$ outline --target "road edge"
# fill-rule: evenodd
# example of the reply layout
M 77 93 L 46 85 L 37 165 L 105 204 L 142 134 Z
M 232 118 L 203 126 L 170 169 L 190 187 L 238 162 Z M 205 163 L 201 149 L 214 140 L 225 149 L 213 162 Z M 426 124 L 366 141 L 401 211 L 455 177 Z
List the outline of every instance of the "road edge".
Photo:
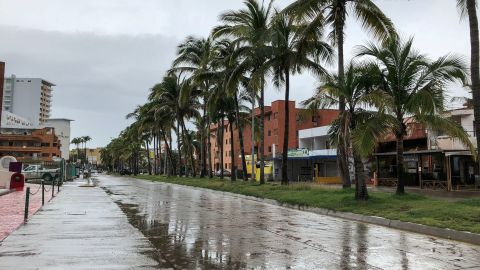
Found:
M 477 234 L 469 232 L 435 227 L 414 223 L 388 219 L 382 217 L 361 215 L 349 212 L 342 212 L 321 208 L 305 206 L 280 202 L 272 199 L 262 198 L 235 193 L 211 189 L 186 185 L 157 181 L 136 178 L 136 179 L 170 185 L 193 188 L 194 189 L 212 191 L 221 194 L 259 202 L 267 203 L 273 205 L 322 215 L 345 219 L 353 221 L 367 223 L 410 232 L 437 237 L 444 239 L 458 241 L 476 245 L 480 245 L 480 234 Z

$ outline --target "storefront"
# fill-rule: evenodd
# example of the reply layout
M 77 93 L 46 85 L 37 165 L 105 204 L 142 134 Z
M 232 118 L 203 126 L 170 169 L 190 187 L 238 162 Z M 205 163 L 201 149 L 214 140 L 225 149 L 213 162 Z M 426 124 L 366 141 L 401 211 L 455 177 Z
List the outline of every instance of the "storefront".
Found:
M 480 182 L 474 178 L 478 173 L 478 169 L 469 151 L 456 151 L 430 150 L 428 151 L 412 151 L 404 153 L 404 172 L 405 186 L 425 188 L 426 189 L 452 190 L 473 189 L 480 188 Z M 376 160 L 376 168 L 378 184 L 382 186 L 397 186 L 397 177 L 396 154 L 394 151 L 389 153 L 381 153 L 375 154 Z

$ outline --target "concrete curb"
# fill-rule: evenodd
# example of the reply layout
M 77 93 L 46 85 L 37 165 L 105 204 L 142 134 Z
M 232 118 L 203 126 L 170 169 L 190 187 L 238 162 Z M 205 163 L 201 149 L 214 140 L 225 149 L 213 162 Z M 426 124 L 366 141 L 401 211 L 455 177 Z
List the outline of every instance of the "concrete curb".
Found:
M 234 193 L 198 187 L 155 181 L 156 182 L 168 185 L 187 187 L 200 190 L 212 191 L 219 194 L 255 201 L 288 208 L 317 214 L 359 222 L 367 223 L 391 228 L 426 235 L 432 236 L 445 239 L 459 241 L 477 245 L 480 245 L 480 234 L 477 234 L 463 231 L 459 231 L 428 226 L 409 222 L 405 222 L 397 220 L 392 220 L 375 216 L 368 216 L 347 212 L 340 212 L 328 209 L 304 206 L 284 203 L 271 199 L 261 198 Z

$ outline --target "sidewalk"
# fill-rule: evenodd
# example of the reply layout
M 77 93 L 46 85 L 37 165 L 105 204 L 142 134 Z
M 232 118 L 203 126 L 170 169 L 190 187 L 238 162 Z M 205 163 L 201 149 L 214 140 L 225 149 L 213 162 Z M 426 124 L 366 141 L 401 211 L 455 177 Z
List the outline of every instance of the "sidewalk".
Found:
M 79 187 L 85 183 L 75 182 L 64 185 L 58 195 L 51 203 L 47 204 L 25 224 L 0 243 L 0 269 L 118 269 L 155 268 L 157 264 L 155 252 L 148 240 L 136 229 L 130 225 L 127 219 L 118 207 L 103 190 L 97 187 Z
M 29 217 L 33 216 L 41 207 L 41 191 L 39 191 L 40 185 L 32 184 L 27 184 L 23 191 L 16 191 L 0 196 L 0 242 L 21 225 L 24 221 L 25 198 L 26 194 L 26 187 L 30 187 L 30 192 L 34 194 L 30 196 L 29 213 Z M 48 204 L 48 202 L 51 198 L 51 186 L 47 186 L 46 189 L 50 191 L 45 192 L 45 203 Z M 57 187 L 55 187 L 55 195 L 57 192 Z

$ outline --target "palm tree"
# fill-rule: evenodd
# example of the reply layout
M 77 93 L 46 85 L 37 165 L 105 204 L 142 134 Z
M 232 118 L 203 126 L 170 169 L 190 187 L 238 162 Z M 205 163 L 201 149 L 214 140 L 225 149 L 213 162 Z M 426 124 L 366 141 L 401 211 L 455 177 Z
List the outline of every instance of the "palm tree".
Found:
M 201 77 L 199 75 L 212 71 L 212 62 L 215 56 L 215 49 L 210 38 L 205 39 L 201 38 L 197 38 L 190 36 L 183 43 L 178 46 L 178 56 L 174 61 L 172 71 L 177 71 L 189 73 L 193 79 L 193 83 L 197 85 L 202 92 L 200 95 L 203 100 L 202 105 L 202 115 L 201 122 L 202 128 L 199 129 L 201 137 L 201 147 L 200 151 L 201 161 L 201 169 L 200 176 L 201 178 L 205 176 L 207 169 L 206 163 L 207 159 L 205 143 L 205 132 L 210 123 L 207 113 L 207 100 L 212 82 L 206 77 L 199 78 Z M 208 147 L 208 159 L 210 163 L 210 147 Z M 211 164 L 210 166 L 209 173 L 211 176 Z
M 367 65 L 356 64 L 352 62 L 347 68 L 343 82 L 342 84 L 337 74 L 322 77 L 322 83 L 313 97 L 301 103 L 309 109 L 327 108 L 333 106 L 337 106 L 341 99 L 345 100 L 346 109 L 341 113 L 339 117 L 333 124 L 329 132 L 331 145 L 338 145 L 339 132 L 341 132 L 340 123 L 345 123 L 348 128 L 347 134 L 350 136 L 350 142 L 355 140 L 351 137 L 357 132 L 356 128 L 366 119 L 370 119 L 377 116 L 375 112 L 366 110 L 366 108 L 374 108 L 378 103 L 379 92 L 375 87 L 379 82 L 378 77 L 373 76 L 370 69 L 375 67 Z M 368 200 L 368 194 L 364 171 L 364 165 L 361 159 L 371 153 L 366 153 L 361 149 L 357 149 L 357 145 L 353 145 L 353 155 L 355 171 L 355 198 L 358 200 Z
M 307 24 L 295 23 L 293 17 L 280 12 L 272 21 L 272 43 L 267 48 L 269 58 L 257 72 L 263 77 L 266 70 L 272 70 L 274 77 L 274 84 L 278 87 L 283 83 L 285 86 L 285 105 L 284 107 L 285 115 L 282 160 L 282 184 L 288 184 L 289 181 L 287 172 L 289 136 L 290 129 L 289 124 L 290 115 L 289 110 L 290 80 L 290 74 L 300 73 L 305 69 L 309 70 L 319 76 L 327 74 L 327 71 L 318 63 L 324 61 L 329 61 L 332 55 L 332 48 L 326 43 L 321 41 L 322 36 L 320 31 L 310 31 Z M 258 74 L 254 73 L 254 77 Z
M 71 140 L 71 144 L 74 144 L 76 147 L 76 159 L 75 161 L 76 163 L 79 158 L 80 150 L 79 151 L 79 146 L 81 143 L 81 138 L 76 137 Z
M 331 31 L 328 36 L 337 48 L 338 60 L 338 76 L 342 81 L 344 76 L 344 47 L 346 18 L 349 14 L 353 14 L 361 23 L 363 27 L 377 38 L 384 40 L 391 36 L 397 36 L 392 22 L 372 0 L 297 0 L 286 8 L 285 11 L 299 17 L 310 21 L 309 28 L 321 28 L 326 25 L 330 25 Z M 351 183 L 349 178 L 347 142 L 343 140 L 339 140 L 338 151 L 338 164 L 344 187 L 350 187 Z M 342 114 L 345 109 L 345 101 L 342 98 L 338 106 Z M 341 134 L 345 134 L 344 130 Z
M 403 139 L 406 134 L 405 117 L 410 117 L 415 121 L 435 130 L 442 130 L 449 135 L 458 138 L 474 152 L 474 149 L 464 129 L 456 121 L 443 117 L 445 98 L 444 89 L 448 83 L 456 81 L 465 82 L 466 78 L 466 69 L 460 58 L 449 55 L 444 56 L 432 61 L 412 48 L 413 39 L 403 42 L 396 38 L 391 38 L 379 46 L 372 44 L 359 47 L 357 56 L 366 56 L 370 59 L 369 64 L 373 66 L 370 72 L 371 76 L 380 78 L 379 88 L 383 95 L 381 99 L 383 103 L 380 109 L 379 117 L 370 119 L 366 125 L 357 130 L 363 130 L 354 142 L 359 145 L 358 149 L 373 150 L 375 143 L 375 139 L 389 131 L 396 136 L 397 152 L 396 156 L 398 181 L 396 194 L 404 194 Z
M 479 31 L 477 13 L 477 0 L 457 0 L 457 6 L 460 12 L 462 18 L 468 17 L 469 23 L 470 34 L 471 56 L 470 62 L 471 84 L 471 90 L 473 99 L 474 117 L 475 118 L 474 127 L 476 134 L 480 134 L 480 121 L 477 119 L 480 119 L 480 69 L 479 65 L 480 57 L 479 52 L 480 48 L 479 39 Z M 477 142 L 477 146 L 480 146 L 480 136 L 476 136 Z
M 87 163 L 88 163 L 87 156 L 87 142 L 91 141 L 91 137 L 87 135 L 87 136 L 80 137 L 82 138 L 82 142 L 84 143 L 84 159 L 85 157 L 84 162 Z
M 219 18 L 223 24 L 214 28 L 213 33 L 214 37 L 224 36 L 233 38 L 233 41 L 238 47 L 237 55 L 242 59 L 233 72 L 228 80 L 228 84 L 235 85 L 245 74 L 254 72 L 260 68 L 267 61 L 267 56 L 264 51 L 266 46 L 270 40 L 270 34 L 269 23 L 273 0 L 267 5 L 261 4 L 256 0 L 245 0 L 245 8 L 235 11 L 229 11 L 222 14 Z M 264 153 L 264 119 L 265 115 L 264 104 L 264 97 L 265 79 L 261 78 L 257 84 L 251 87 L 260 93 L 260 98 L 259 102 L 260 110 L 260 130 L 261 130 L 259 150 L 260 162 L 260 183 L 265 184 L 264 167 L 265 160 Z M 235 86 L 230 86 L 227 88 L 232 88 Z

